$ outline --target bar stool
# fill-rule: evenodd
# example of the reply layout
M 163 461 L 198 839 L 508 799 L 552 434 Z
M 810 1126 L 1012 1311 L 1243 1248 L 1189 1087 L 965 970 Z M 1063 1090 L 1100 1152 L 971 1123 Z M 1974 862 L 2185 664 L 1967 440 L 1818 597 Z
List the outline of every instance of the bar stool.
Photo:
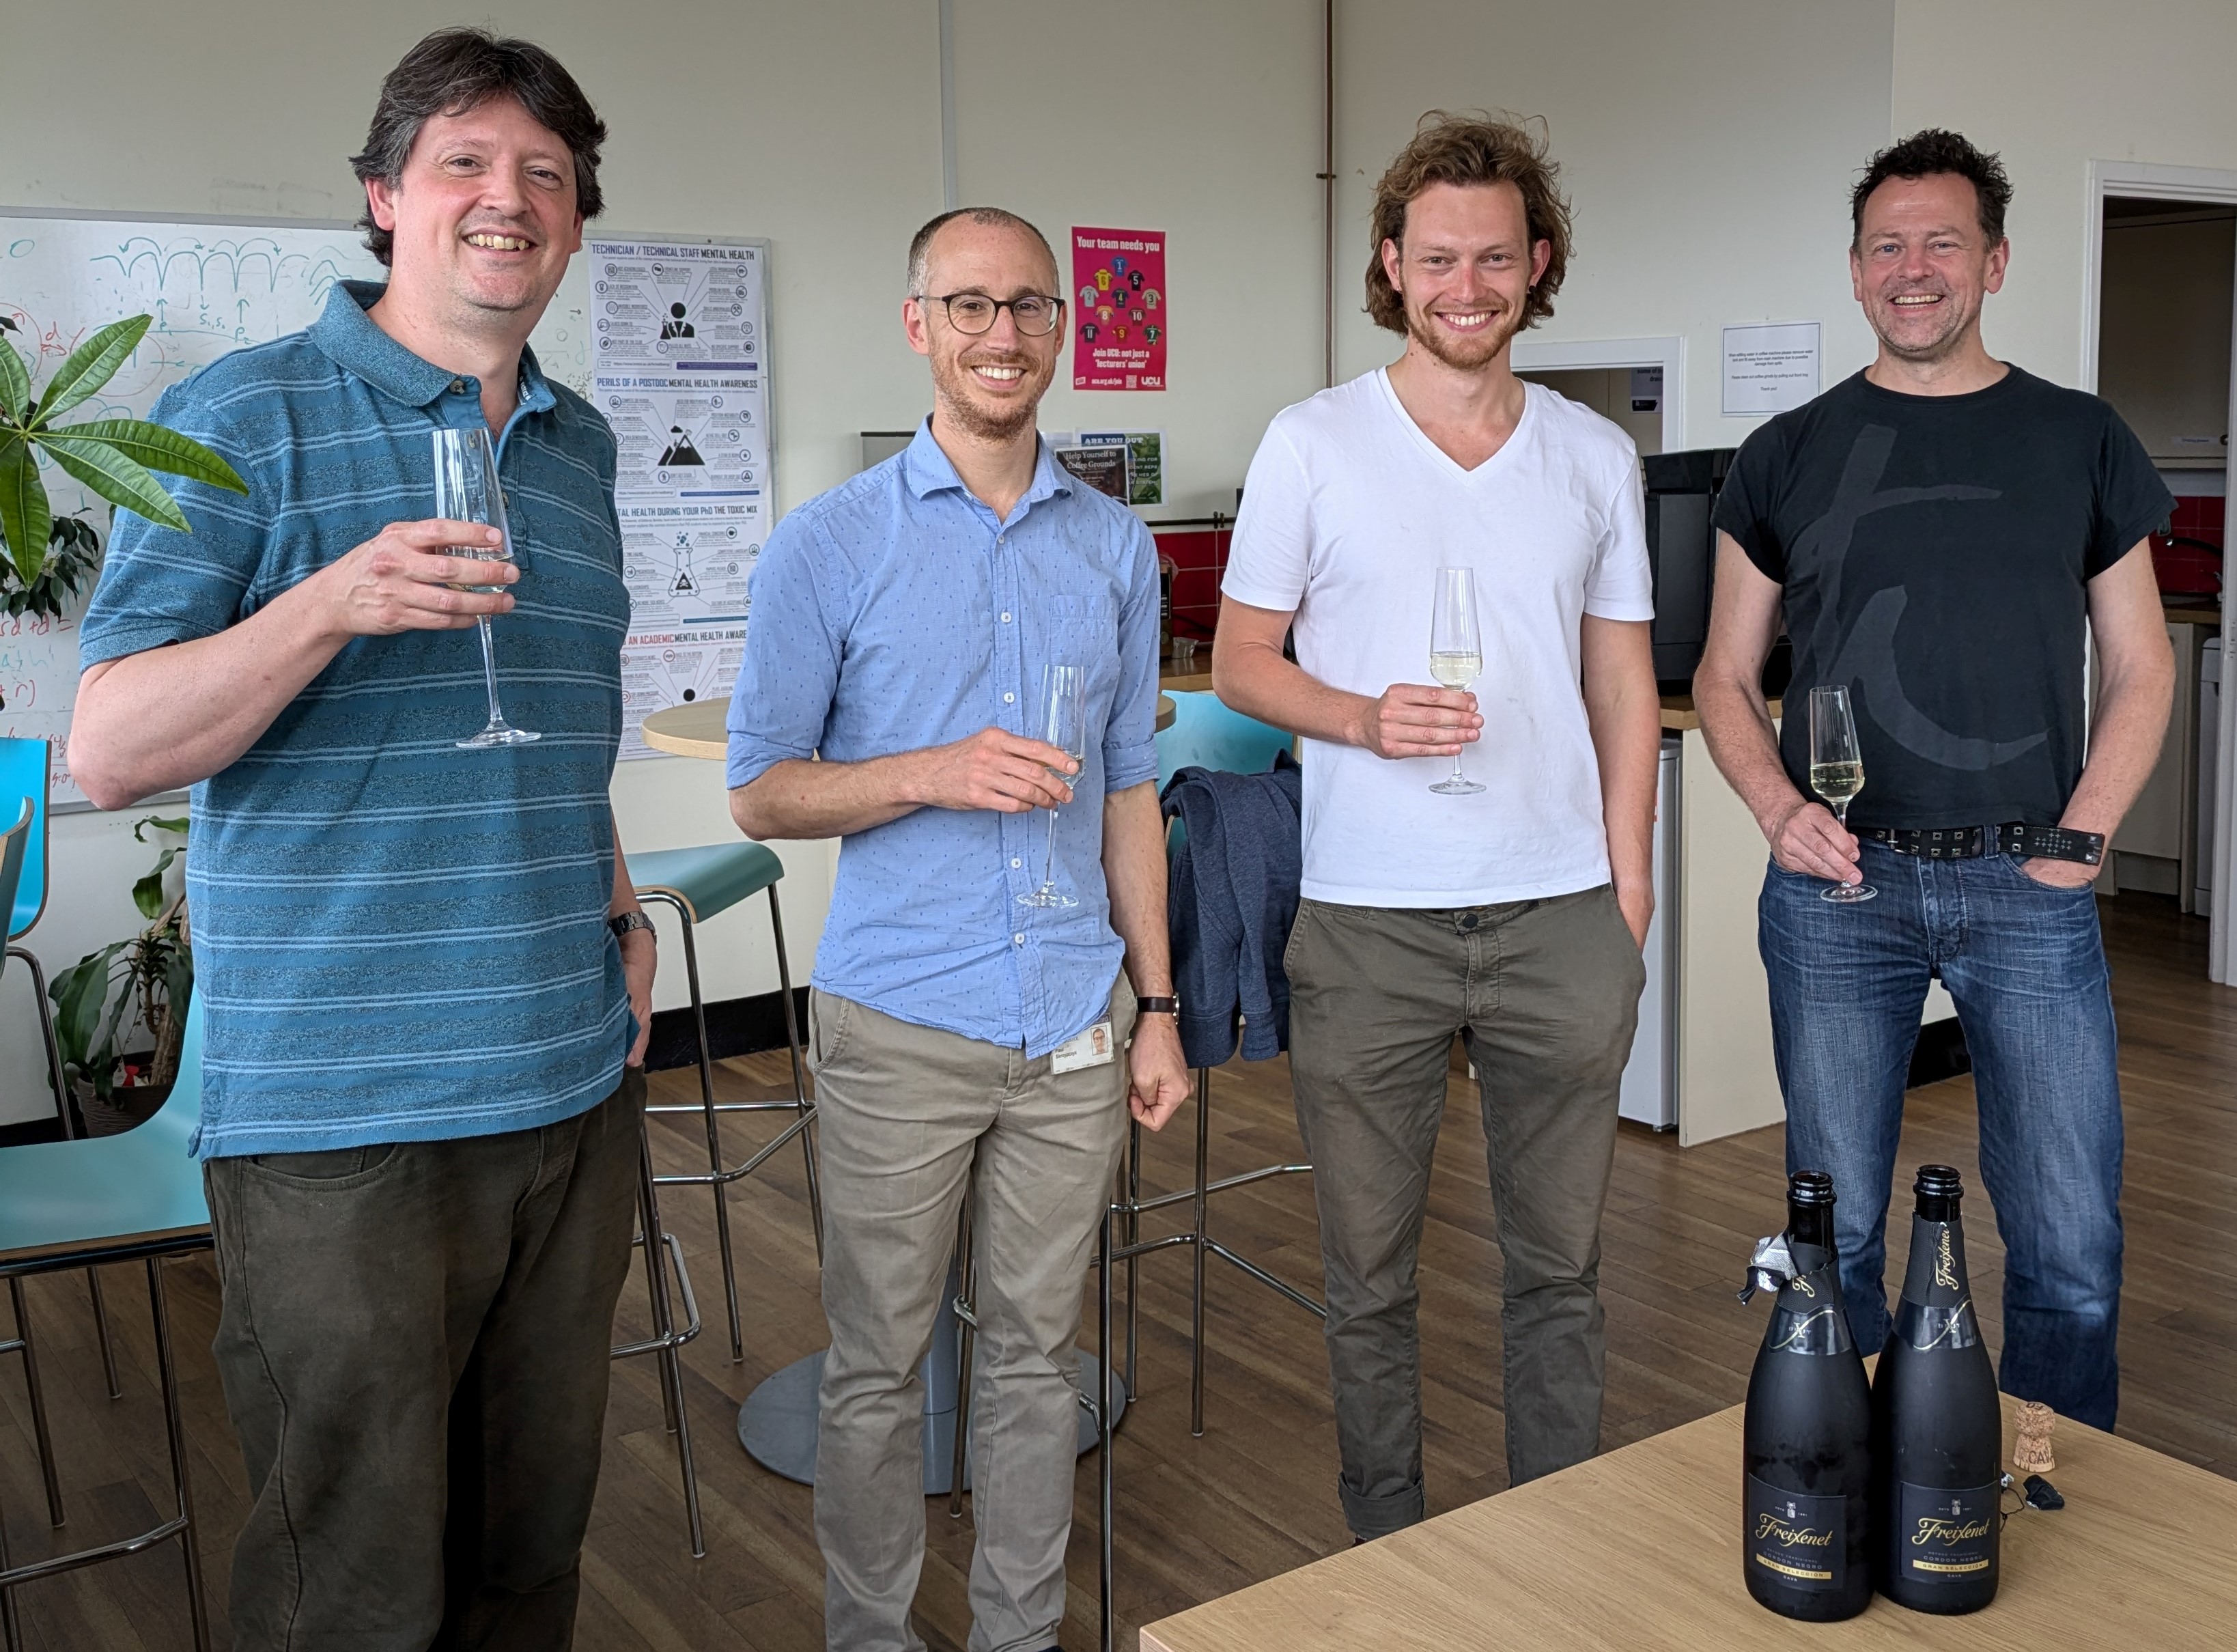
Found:
M 1131 1122 L 1122 1172 L 1125 1186 L 1113 1207 L 1119 1232 L 1114 1256 L 1125 1263 L 1126 1283 L 1125 1391 L 1134 1394 L 1138 1332 L 1138 1259 L 1151 1252 L 1180 1245 L 1191 1247 L 1193 1265 L 1191 1330 L 1191 1433 L 1200 1437 L 1204 1432 L 1205 1267 L 1207 1258 L 1217 1257 L 1294 1305 L 1325 1320 L 1326 1308 L 1209 1234 L 1209 1200 L 1215 1194 L 1268 1179 L 1312 1173 L 1310 1161 L 1270 1164 L 1212 1182 L 1208 1166 L 1211 1068 L 1196 1071 L 1196 1132 L 1193 1183 L 1188 1189 L 1145 1199 L 1141 1193 L 1141 1127 Z M 1228 708 L 1209 691 L 1169 691 L 1177 709 L 1174 724 L 1157 737 L 1161 796 L 1180 768 L 1200 767 L 1237 773 L 1259 773 L 1271 766 L 1277 753 L 1292 750 L 1291 735 Z M 1140 1219 L 1146 1213 L 1184 1203 L 1190 1206 L 1190 1225 L 1178 1232 L 1145 1241 L 1140 1239 Z M 1176 818 L 1168 829 L 1168 849 L 1178 848 L 1184 829 Z
M 155 1116 L 127 1133 L 95 1140 L 30 1144 L 0 1150 L 0 1268 L 18 1298 L 23 1278 L 108 1262 L 142 1260 L 146 1268 L 176 1513 L 142 1533 L 19 1566 L 10 1565 L 0 1529 L 0 1636 L 11 1652 L 23 1644 L 14 1592 L 27 1584 L 178 1541 L 184 1563 L 193 1644 L 201 1652 L 210 1646 L 181 1406 L 163 1280 L 164 1259 L 210 1246 L 212 1240 L 200 1170 L 186 1147 L 200 1117 L 201 1033 L 199 1005 L 189 1007 L 177 1081 Z
M 702 1102 L 649 1104 L 647 1113 L 702 1112 L 704 1117 L 709 1169 L 706 1173 L 657 1175 L 657 1184 L 711 1186 L 734 1364 L 742 1361 L 743 1354 L 732 1245 L 724 1194 L 728 1185 L 752 1173 L 795 1136 L 801 1138 L 812 1225 L 820 1263 L 822 1252 L 820 1195 L 812 1139 L 815 1108 L 806 1095 L 804 1064 L 776 885 L 785 873 L 780 858 L 762 843 L 742 842 L 633 854 L 629 861 L 638 898 L 672 906 L 680 919 L 702 1092 Z M 790 1100 L 716 1102 L 714 1093 L 711 1055 L 696 951 L 695 926 L 763 890 L 767 890 L 795 1094 Z M 724 1167 L 719 1124 L 721 1113 L 790 1110 L 796 1116 L 775 1138 L 735 1166 Z
M 681 1347 L 701 1334 L 702 1320 L 679 1240 L 662 1227 L 657 1206 L 657 1177 L 653 1174 L 648 1123 L 641 1118 L 638 1201 L 640 1228 L 631 1245 L 643 1249 L 652 1328 L 650 1338 L 612 1348 L 610 1357 L 615 1361 L 651 1354 L 659 1365 L 665 1428 L 676 1437 L 693 1558 L 703 1558 L 706 1552 L 702 1510 L 696 1479 L 696 1464 L 682 1379 Z M 683 1323 L 676 1323 L 669 1282 L 671 1269 L 683 1309 Z

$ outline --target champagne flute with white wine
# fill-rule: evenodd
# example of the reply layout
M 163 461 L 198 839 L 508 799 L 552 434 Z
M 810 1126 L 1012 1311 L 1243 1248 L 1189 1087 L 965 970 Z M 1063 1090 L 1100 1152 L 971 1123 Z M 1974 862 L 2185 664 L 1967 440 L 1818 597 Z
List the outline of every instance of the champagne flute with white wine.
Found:
M 1864 787 L 1864 773 L 1848 689 L 1845 685 L 1819 685 L 1810 690 L 1811 789 L 1832 809 L 1837 820 L 1845 829 L 1845 814 L 1851 803 Z M 1838 883 L 1820 891 L 1820 898 L 1830 902 L 1851 903 L 1875 899 L 1877 890 L 1870 885 Z
M 1430 675 L 1441 686 L 1465 691 L 1482 672 L 1482 654 L 1471 568 L 1441 567 L 1436 571 L 1429 657 Z M 1429 787 L 1433 792 L 1449 796 L 1481 793 L 1486 787 L 1464 776 L 1461 753 L 1455 752 L 1452 776 Z

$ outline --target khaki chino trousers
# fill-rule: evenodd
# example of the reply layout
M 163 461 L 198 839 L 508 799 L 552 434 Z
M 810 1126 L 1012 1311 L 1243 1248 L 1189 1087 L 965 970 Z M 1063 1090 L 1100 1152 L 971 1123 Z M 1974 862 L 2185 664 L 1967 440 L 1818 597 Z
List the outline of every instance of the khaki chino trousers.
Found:
M 1477 1073 L 1502 1270 L 1503 1401 L 1509 1479 L 1516 1484 L 1584 1459 L 1597 1450 L 1605 1370 L 1604 1314 L 1597 1294 L 1600 1220 L 1612 1165 L 1620 1077 L 1632 1045 L 1645 966 L 1610 887 L 1567 895 L 1457 909 L 1383 909 L 1302 902 L 1284 959 L 1290 983 L 1291 1066 L 1300 1130 L 1314 1168 L 1328 1306 L 1325 1326 L 1341 1455 L 1340 1497 L 1354 1535 L 1372 1539 L 1424 1518 L 1417 1260 L 1455 1034 L 1466 1036 Z
M 972 1190 L 978 1325 L 970 1418 L 975 1552 L 971 1572 L 971 1652 L 1038 1652 L 1056 1643 L 1064 1610 L 1079 1398 L 1077 1337 L 1091 1247 L 1111 1193 L 1124 1135 L 1133 999 L 1122 977 L 1112 997 L 1112 1058 L 1103 1064 L 1055 1074 L 1051 1059 L 907 1023 L 817 990 L 810 1004 L 825 1230 L 822 1296 L 831 1338 L 821 1386 L 815 1523 L 827 1565 L 826 1640 L 835 1652 L 921 1652 L 909 1618 L 925 1550 L 921 1364 L 931 1343 L 967 1187 Z

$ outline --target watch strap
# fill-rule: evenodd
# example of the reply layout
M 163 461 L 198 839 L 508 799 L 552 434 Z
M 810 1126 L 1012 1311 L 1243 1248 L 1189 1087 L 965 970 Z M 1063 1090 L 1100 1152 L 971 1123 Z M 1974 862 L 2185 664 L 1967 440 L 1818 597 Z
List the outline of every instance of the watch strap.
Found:
M 652 931 L 655 926 L 643 910 L 639 909 L 610 915 L 608 920 L 609 930 L 618 939 L 636 930 Z
M 1165 1014 L 1178 1016 L 1180 1009 L 1180 1000 L 1176 996 L 1137 996 L 1137 1014 Z

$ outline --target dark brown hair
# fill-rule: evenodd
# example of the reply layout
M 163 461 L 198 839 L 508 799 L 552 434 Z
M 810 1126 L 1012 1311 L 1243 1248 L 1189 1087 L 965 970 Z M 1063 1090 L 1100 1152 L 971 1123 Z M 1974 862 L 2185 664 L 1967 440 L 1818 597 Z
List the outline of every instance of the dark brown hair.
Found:
M 1552 254 L 1545 274 L 1526 299 L 1523 327 L 1554 314 L 1553 300 L 1562 282 L 1571 249 L 1571 207 L 1558 188 L 1558 166 L 1550 159 L 1543 123 L 1480 113 L 1458 115 L 1435 109 L 1422 117 L 1415 137 L 1389 165 L 1376 187 L 1371 220 L 1372 248 L 1366 276 L 1367 311 L 1378 326 L 1402 334 L 1406 329 L 1403 300 L 1384 271 L 1382 250 L 1386 241 L 1402 246 L 1408 206 L 1430 186 L 1442 182 L 1466 186 L 1512 183 L 1522 195 L 1530 241 L 1548 241 Z
M 608 129 L 573 77 L 547 50 L 526 40 L 498 36 L 480 29 L 452 28 L 429 34 L 409 51 L 383 82 L 364 150 L 351 160 L 360 183 L 378 177 L 393 188 L 399 184 L 413 144 L 424 123 L 435 115 L 461 116 L 493 97 L 510 96 L 568 146 L 573 160 L 577 209 L 585 219 L 595 218 L 604 208 L 596 172 Z M 385 267 L 392 261 L 393 235 L 373 221 L 369 205 L 358 227 L 366 232 L 366 246 Z
M 1877 153 L 1851 191 L 1852 246 L 1860 244 L 1864 212 L 1871 194 L 1891 179 L 1917 180 L 1937 174 L 1963 177 L 1975 187 L 1978 224 L 1991 248 L 2005 238 L 2004 217 L 2014 191 L 1999 155 L 1983 152 L 1960 134 L 1943 129 L 1924 129 Z

